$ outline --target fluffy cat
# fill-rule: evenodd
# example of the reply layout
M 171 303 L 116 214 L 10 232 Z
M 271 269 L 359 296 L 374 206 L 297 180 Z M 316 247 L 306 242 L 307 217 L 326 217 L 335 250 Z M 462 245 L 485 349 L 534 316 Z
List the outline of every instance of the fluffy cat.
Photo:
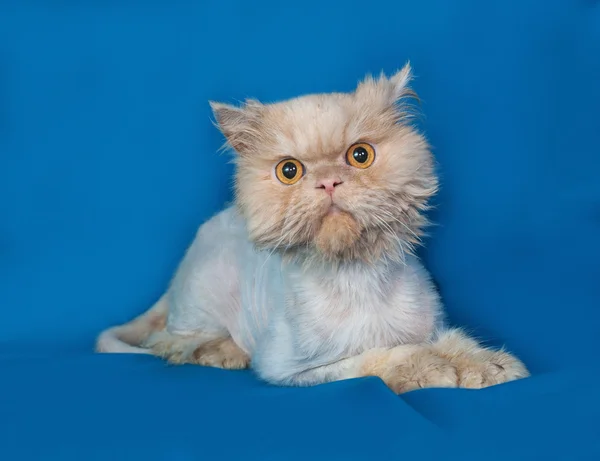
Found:
M 366 78 L 353 92 L 310 95 L 272 104 L 249 100 L 240 107 L 211 102 L 218 126 L 236 155 L 236 202 L 201 226 L 165 294 L 150 310 L 126 324 L 103 331 L 97 339 L 97 352 L 150 353 L 174 363 L 189 363 L 233 369 L 252 367 L 259 377 L 273 384 L 302 386 L 364 376 L 378 376 L 396 393 L 424 387 L 458 387 L 479 388 L 529 376 L 524 364 L 507 352 L 485 348 L 459 330 L 445 326 L 441 302 L 425 269 L 412 251 L 423 233 L 428 199 L 437 191 L 437 181 L 427 140 L 410 125 L 411 70 L 408 64 L 392 77 Z

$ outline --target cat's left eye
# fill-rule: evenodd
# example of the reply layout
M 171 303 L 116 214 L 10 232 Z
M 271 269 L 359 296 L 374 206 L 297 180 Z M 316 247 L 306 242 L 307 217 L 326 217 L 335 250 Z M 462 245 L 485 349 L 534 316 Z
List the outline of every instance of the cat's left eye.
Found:
M 356 143 L 351 146 L 347 151 L 346 156 L 346 160 L 348 164 L 356 168 L 365 169 L 372 165 L 375 159 L 375 149 L 370 144 L 366 143 Z

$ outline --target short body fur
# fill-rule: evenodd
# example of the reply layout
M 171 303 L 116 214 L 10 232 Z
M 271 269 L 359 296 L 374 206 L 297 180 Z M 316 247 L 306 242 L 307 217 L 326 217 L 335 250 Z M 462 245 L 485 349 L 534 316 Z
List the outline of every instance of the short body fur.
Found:
M 441 302 L 424 267 L 412 251 L 423 235 L 427 202 L 437 189 L 432 157 L 424 138 L 410 125 L 406 99 L 413 95 L 409 88 L 410 72 L 408 65 L 391 78 L 365 79 L 353 93 L 312 95 L 269 105 L 250 100 L 242 107 L 212 104 L 218 124 L 236 154 L 236 202 L 201 226 L 166 293 L 152 309 L 125 325 L 111 328 L 99 335 L 97 351 L 151 353 L 175 363 L 192 363 L 230 368 L 252 367 L 263 380 L 282 385 L 309 385 L 362 376 L 379 376 L 396 392 L 431 386 L 484 387 L 529 375 L 522 362 L 506 352 L 486 349 L 460 331 L 445 327 Z M 300 161 L 304 172 L 291 184 L 285 184 L 277 177 L 276 166 L 287 159 Z M 359 143 L 367 143 L 374 153 L 372 165 L 364 168 L 347 160 Z

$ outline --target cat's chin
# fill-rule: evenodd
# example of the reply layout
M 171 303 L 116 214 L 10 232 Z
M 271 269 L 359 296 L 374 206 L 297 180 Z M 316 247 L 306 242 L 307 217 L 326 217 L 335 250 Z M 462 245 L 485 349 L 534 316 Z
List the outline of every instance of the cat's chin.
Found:
M 338 214 L 342 213 L 342 211 L 338 206 L 334 205 L 330 205 L 327 209 L 325 216 Z
M 359 224 L 350 213 L 343 211 L 336 207 L 331 207 L 327 213 L 322 219 L 321 225 L 315 237 L 315 245 L 319 252 L 330 258 L 335 258 L 339 257 L 356 244 L 360 237 L 361 233 L 361 229 Z

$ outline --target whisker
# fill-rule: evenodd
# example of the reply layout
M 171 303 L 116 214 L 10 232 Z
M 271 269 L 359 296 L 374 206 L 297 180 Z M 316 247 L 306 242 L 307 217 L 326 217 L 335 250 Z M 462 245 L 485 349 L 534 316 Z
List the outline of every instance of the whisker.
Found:
M 385 210 L 379 210 L 391 219 L 398 223 L 402 226 L 415 238 L 417 242 L 421 243 L 422 239 L 408 226 L 401 220 L 395 216 L 391 213 Z

